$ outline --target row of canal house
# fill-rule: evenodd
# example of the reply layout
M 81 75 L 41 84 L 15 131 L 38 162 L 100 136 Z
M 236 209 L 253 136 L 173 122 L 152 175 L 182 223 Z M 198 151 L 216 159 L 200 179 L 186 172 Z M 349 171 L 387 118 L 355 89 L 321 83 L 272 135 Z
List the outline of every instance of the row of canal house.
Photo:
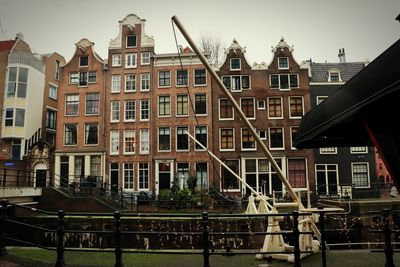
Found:
M 221 159 L 257 191 L 270 194 L 274 191 L 285 191 L 275 172 L 234 110 L 195 54 L 189 48 L 181 49 L 180 53 L 155 54 L 155 39 L 144 32 L 145 21 L 134 15 L 129 15 L 119 22 L 119 34 L 109 42 L 108 59 L 102 59 L 94 50 L 94 44 L 87 39 L 83 39 L 76 43 L 76 51 L 71 60 L 61 66 L 59 79 L 53 83 L 57 86 L 56 107 L 49 109 L 56 113 L 56 126 L 50 133 L 57 132 L 53 165 L 55 183 L 64 186 L 92 176 L 109 188 L 137 193 L 142 191 L 159 194 L 161 190 L 170 188 L 174 181 L 181 188 L 187 187 L 187 179 L 191 176 L 197 177 L 197 188 L 207 191 L 212 186 L 218 190 L 238 195 L 250 193 L 241 183 L 211 158 L 208 153 L 186 135 L 190 134 Z M 340 195 L 342 191 L 340 184 L 357 186 L 346 190 L 371 189 L 376 175 L 372 148 L 346 148 L 353 158 L 342 158 L 339 153 L 322 155 L 331 158 L 329 163 L 320 157 L 317 151 L 295 149 L 292 144 L 302 117 L 316 103 L 318 94 L 326 96 L 333 92 L 314 83 L 316 66 L 313 62 L 299 63 L 293 58 L 293 48 L 282 39 L 272 50 L 272 62 L 250 65 L 245 56 L 245 50 L 235 39 L 226 51 L 226 60 L 216 71 L 226 86 L 271 152 L 296 191 L 316 191 L 323 195 Z M 337 87 L 346 80 L 341 68 L 349 64 L 343 62 L 341 66 L 329 68 L 327 84 L 333 83 Z M 330 71 L 336 68 L 342 71 L 340 83 L 334 81 Z M 332 177 L 330 165 L 335 165 L 336 171 Z M 320 189 L 324 182 L 326 190 Z M 6 117 L 2 115 L 4 127 Z M 53 118 L 47 113 L 46 118 Z

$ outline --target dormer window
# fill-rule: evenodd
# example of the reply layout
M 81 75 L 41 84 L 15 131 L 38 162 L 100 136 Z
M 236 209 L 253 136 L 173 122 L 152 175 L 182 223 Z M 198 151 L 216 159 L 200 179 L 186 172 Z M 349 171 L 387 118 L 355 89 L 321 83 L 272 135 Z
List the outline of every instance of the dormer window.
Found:
M 233 70 L 241 70 L 241 63 L 240 58 L 231 58 L 230 61 L 230 68 L 231 72 Z
M 278 69 L 289 69 L 289 65 L 288 58 L 286 57 L 279 57 L 278 60 Z
M 128 48 L 132 47 L 136 47 L 137 46 L 137 42 L 136 38 L 137 39 L 136 35 L 128 35 L 126 38 L 126 47 Z
M 329 82 L 340 82 L 342 81 L 340 76 L 340 72 L 336 71 L 329 71 L 328 83 Z
M 82 67 L 87 67 L 88 65 L 88 56 L 80 56 L 80 61 L 79 66 Z

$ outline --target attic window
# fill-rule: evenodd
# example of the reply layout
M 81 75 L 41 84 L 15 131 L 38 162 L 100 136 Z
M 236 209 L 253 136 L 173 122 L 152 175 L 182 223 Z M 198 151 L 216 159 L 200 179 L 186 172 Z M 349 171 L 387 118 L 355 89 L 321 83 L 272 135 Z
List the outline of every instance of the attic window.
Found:
M 80 62 L 79 66 L 82 67 L 87 67 L 88 65 L 88 56 L 80 56 Z
M 278 60 L 278 68 L 281 69 L 289 69 L 289 67 L 288 58 L 286 57 L 279 57 Z
M 127 48 L 131 47 L 135 47 L 137 46 L 137 42 L 136 38 L 137 39 L 136 35 L 128 35 L 126 38 L 126 46 Z
M 330 71 L 329 74 L 329 82 L 341 82 L 340 72 L 334 71 Z
M 241 68 L 241 63 L 240 58 L 231 58 L 230 61 L 230 70 L 240 70 Z

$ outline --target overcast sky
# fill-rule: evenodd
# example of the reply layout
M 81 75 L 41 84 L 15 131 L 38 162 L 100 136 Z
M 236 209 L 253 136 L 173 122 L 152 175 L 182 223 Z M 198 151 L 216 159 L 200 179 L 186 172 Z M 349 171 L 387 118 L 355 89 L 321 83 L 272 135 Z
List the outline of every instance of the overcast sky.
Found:
M 202 0 L 198 1 L 184 0 L 0 0 L 0 39 L 14 39 L 16 32 L 22 32 L 25 40 L 29 43 L 34 52 L 43 53 L 58 52 L 69 61 L 75 50 L 75 43 L 82 38 L 86 38 L 95 43 L 95 50 L 102 58 L 108 58 L 107 51 L 110 39 L 118 35 L 118 21 L 132 13 L 146 20 L 146 33 L 155 38 L 155 53 L 172 53 L 176 52 L 171 22 L 171 17 L 176 14 L 194 40 L 198 41 L 203 33 L 218 36 L 228 48 L 234 38 L 243 46 L 247 48 L 246 56 L 250 63 L 271 62 L 271 46 L 275 46 L 283 35 L 289 45 L 294 45 L 294 57 L 299 62 L 310 58 L 318 62 L 338 62 L 338 48 L 345 48 L 347 61 L 371 61 L 400 37 L 400 23 L 394 19 L 400 12 L 400 0 L 394 0 L 272 0 Z M 180 36 L 179 43 L 185 46 L 186 42 Z

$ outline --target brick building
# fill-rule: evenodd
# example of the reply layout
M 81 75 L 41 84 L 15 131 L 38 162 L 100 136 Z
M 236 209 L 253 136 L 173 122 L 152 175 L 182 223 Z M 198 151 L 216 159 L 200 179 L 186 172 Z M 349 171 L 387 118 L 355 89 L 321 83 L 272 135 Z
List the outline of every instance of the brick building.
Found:
M 312 154 L 310 150 L 299 151 L 293 148 L 293 139 L 303 114 L 310 109 L 307 69 L 302 68 L 294 59 L 292 55 L 293 49 L 282 39 L 277 46 L 272 49 L 273 58 L 270 64 L 256 64 L 250 66 L 245 57 L 245 49 L 234 40 L 230 47 L 226 51 L 227 57 L 218 72 L 224 84 L 230 92 L 269 149 L 283 171 L 287 176 L 292 186 L 298 190 L 305 191 L 313 181 L 312 169 L 313 163 Z M 258 192 L 270 194 L 274 191 L 284 191 L 282 184 L 263 153 L 257 147 L 255 140 L 245 126 L 238 117 L 220 89 L 213 82 L 213 130 L 215 154 L 225 161 L 228 166 L 243 178 Z M 248 190 L 222 167 L 214 178 L 214 182 L 222 191 L 240 194 L 249 194 Z
M 70 61 L 61 67 L 61 71 L 60 86 L 58 87 L 57 116 L 56 128 L 59 134 L 56 140 L 55 163 L 55 183 L 62 186 L 66 186 L 81 179 L 85 179 L 91 176 L 101 181 L 105 173 L 105 116 L 105 95 L 106 85 L 105 81 L 107 71 L 105 63 L 93 50 L 94 43 L 86 39 L 81 39 L 76 45 L 76 49 L 75 53 Z

